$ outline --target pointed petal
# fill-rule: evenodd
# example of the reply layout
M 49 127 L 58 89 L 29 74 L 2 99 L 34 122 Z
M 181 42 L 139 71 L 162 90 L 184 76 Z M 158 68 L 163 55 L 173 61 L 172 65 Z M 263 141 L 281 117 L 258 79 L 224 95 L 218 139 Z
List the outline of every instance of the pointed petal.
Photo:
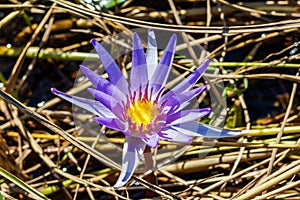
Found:
M 126 100 L 126 97 L 123 92 L 120 91 L 116 86 L 112 84 L 107 80 L 101 76 L 84 66 L 80 64 L 80 68 L 81 70 L 84 74 L 90 81 L 95 88 L 109 95 L 114 97 L 115 99 Z
M 109 76 L 110 82 L 113 84 L 126 94 L 127 94 L 129 86 L 127 80 L 126 80 L 118 66 L 114 60 L 111 56 L 106 50 L 103 46 L 94 39 L 93 38 L 92 43 L 102 62 Z
M 146 55 L 146 59 L 148 68 L 148 78 L 150 81 L 153 75 L 156 69 L 158 62 L 158 58 L 157 45 L 154 31 L 152 30 L 151 29 L 148 33 L 148 43 Z
M 166 96 L 166 95 L 163 96 L 161 102 L 165 102 L 164 106 L 169 106 L 173 108 L 173 113 L 174 111 L 182 109 L 189 104 L 187 104 L 185 103 L 189 101 L 198 95 L 202 92 L 207 88 L 207 85 L 203 85 L 205 86 L 202 86 L 192 90 L 179 94 L 173 93 L 173 95 Z M 169 94 L 171 94 L 170 91 Z
M 187 135 L 194 136 L 201 136 L 207 138 L 217 138 L 230 137 L 235 136 L 241 134 L 241 131 L 236 130 L 232 130 L 224 129 L 207 125 L 199 122 L 188 122 L 178 125 L 170 126 L 174 129 Z
M 141 157 L 143 154 L 146 144 L 138 138 L 134 137 L 126 137 L 125 142 L 123 148 L 122 168 L 120 175 L 114 187 L 117 188 L 121 187 L 126 184 L 131 177 L 135 170 Z
M 101 91 L 91 88 L 87 88 L 87 90 L 95 99 L 99 101 L 105 106 L 109 109 L 111 110 L 116 106 L 117 102 L 114 98 L 107 94 Z
M 184 123 L 192 121 L 194 121 L 197 119 L 201 118 L 205 116 L 211 112 L 211 109 L 209 108 L 202 108 L 204 109 L 200 109 L 186 110 L 180 111 L 178 112 L 168 116 L 167 119 L 167 123 L 171 125 L 181 124 Z
M 111 96 L 101 91 L 93 89 L 94 88 L 87 88 L 88 92 L 97 100 L 107 108 L 113 113 L 114 113 L 114 115 L 120 119 L 124 118 L 123 117 L 123 112 L 124 112 L 123 108 L 118 101 Z
M 151 87 L 152 85 L 155 89 L 156 87 L 154 86 L 160 86 L 160 88 L 155 91 L 153 91 L 155 95 L 161 87 L 164 87 L 165 86 L 170 70 L 173 60 L 175 52 L 176 42 L 177 39 L 176 34 L 173 34 L 170 39 L 168 44 L 165 50 L 153 75 L 151 81 Z
M 166 129 L 160 132 L 159 134 L 161 138 L 162 139 L 175 142 L 185 143 L 189 143 L 193 141 L 193 137 L 188 135 L 186 135 L 178 131 L 171 128 L 166 128 Z
M 130 76 L 130 85 L 132 90 L 135 90 L 141 86 L 145 86 L 148 81 L 148 76 L 146 59 L 143 47 L 140 39 L 137 33 L 134 33 L 133 40 L 132 60 L 132 68 Z
M 156 148 L 158 144 L 159 139 L 159 135 L 155 133 L 155 134 L 148 136 L 144 138 L 141 138 L 143 142 L 147 145 L 152 148 Z
M 108 118 L 104 117 L 106 118 L 100 117 L 94 117 L 93 120 L 107 127 L 115 130 L 124 131 L 128 129 L 128 127 L 126 127 L 126 123 L 116 118 Z
M 70 102 L 95 114 L 101 117 L 115 117 L 115 116 L 109 109 L 99 102 L 94 100 L 90 99 L 83 98 L 70 95 L 69 95 L 58 90 L 54 88 L 51 88 L 51 92 L 56 95 L 63 99 L 64 99 Z
M 184 92 L 188 90 L 195 85 L 195 84 L 201 77 L 206 70 L 209 64 L 210 60 L 208 59 L 205 60 L 205 61 L 201 63 L 201 64 L 196 70 L 180 83 L 174 87 L 171 91 L 174 93 L 180 93 Z

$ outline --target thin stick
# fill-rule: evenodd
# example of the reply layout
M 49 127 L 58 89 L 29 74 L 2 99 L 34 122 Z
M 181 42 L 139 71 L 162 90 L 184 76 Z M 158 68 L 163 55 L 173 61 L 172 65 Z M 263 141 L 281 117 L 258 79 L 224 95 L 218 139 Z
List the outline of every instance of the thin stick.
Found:
M 102 12 L 100 14 L 99 12 L 84 8 L 70 2 L 59 0 L 53 0 L 51 1 L 56 2 L 61 6 L 65 7 L 65 10 L 70 12 L 75 11 L 81 14 L 89 16 L 94 16 L 109 20 L 111 21 L 142 28 L 163 30 L 170 31 L 178 32 L 195 33 L 211 33 L 220 34 L 233 35 L 243 33 L 247 33 L 272 31 L 283 30 L 291 28 L 300 28 L 300 19 L 290 20 L 284 20 L 277 22 L 255 25 L 237 26 L 225 27 L 221 26 L 217 27 L 195 26 L 179 25 L 163 24 L 144 21 L 134 19 L 115 15 Z
M 2 29 L 6 25 L 18 15 L 23 11 L 21 10 L 17 10 L 12 12 L 11 13 L 2 19 L 1 18 L 0 25 L 0 29 Z M 31 1 L 27 1 L 25 2 L 21 5 L 17 5 L 19 8 L 19 6 L 21 7 L 25 6 L 23 7 L 29 6 L 33 3 L 37 1 L 38 0 L 35 0 Z M 15 6 L 14 4 L 13 6 Z M 2 8 L 2 5 L 1 6 Z
M 295 187 L 299 185 L 300 185 L 300 180 L 298 180 L 298 181 L 290 183 L 284 186 L 278 188 L 263 195 L 255 197 L 254 199 L 257 200 L 261 200 L 266 199 L 271 196 L 275 195 L 279 193 Z
M 8 83 L 6 87 L 6 92 L 10 93 L 13 90 L 18 77 L 21 70 L 21 67 L 24 61 L 26 53 L 28 49 L 32 44 L 46 23 L 51 15 L 55 6 L 56 6 L 56 3 L 53 3 L 52 5 L 34 32 L 31 38 L 27 43 L 23 49 L 14 66 L 9 79 L 8 78 Z
M 285 180 L 290 177 L 294 175 L 299 173 L 300 169 L 300 165 L 295 166 L 295 167 L 276 177 L 275 177 L 259 186 L 254 188 L 249 191 L 248 191 L 243 195 L 240 196 L 234 199 L 239 200 L 251 199 L 256 196 L 256 195 L 261 193 L 267 189 L 272 187 L 282 181 Z
M 87 156 L 84 164 L 79 177 L 82 179 L 83 176 L 87 167 L 88 163 L 89 162 L 91 157 L 89 153 Z M 91 147 L 91 148 L 95 148 L 95 147 L 99 140 L 105 129 L 105 126 L 103 126 L 100 131 L 101 133 L 96 136 L 96 138 L 93 143 Z M 76 187 L 74 197 L 73 195 L 73 200 L 76 200 L 78 194 L 78 190 L 80 186 L 79 183 Z M 90 199 L 94 199 L 94 197 L 90 195 Z M 90 187 L 87 186 L 85 186 L 88 191 L 88 189 Z
M 290 97 L 289 103 L 284 117 L 282 124 L 279 131 L 277 135 L 276 142 L 276 144 L 279 144 L 284 131 L 284 128 L 286 124 L 290 113 L 293 106 L 293 102 L 297 91 L 297 88 L 298 84 L 294 82 L 292 90 Z M 271 174 L 275 158 L 276 154 L 277 154 L 278 150 L 277 148 L 274 148 L 272 152 L 271 158 L 270 161 L 268 168 L 267 175 L 268 177 Z M 300 68 L 296 75 L 298 77 L 300 72 Z

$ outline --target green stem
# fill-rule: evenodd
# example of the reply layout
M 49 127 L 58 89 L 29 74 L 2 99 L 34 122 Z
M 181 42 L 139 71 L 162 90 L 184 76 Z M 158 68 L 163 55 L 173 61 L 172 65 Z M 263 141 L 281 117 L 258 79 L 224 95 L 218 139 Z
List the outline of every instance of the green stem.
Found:
M 73 60 L 75 61 L 94 60 L 98 61 L 99 59 L 98 55 L 96 53 L 78 52 L 64 52 L 58 49 L 49 48 L 41 49 L 39 53 L 39 47 L 30 47 L 27 52 L 26 55 L 27 58 L 32 58 L 37 57 L 41 59 L 45 59 L 50 58 L 62 60 Z M 300 65 L 295 63 L 282 63 L 274 64 L 267 62 L 218 62 L 220 63 L 210 62 L 208 70 L 214 70 L 214 66 L 215 67 L 221 66 L 230 68 L 233 67 L 253 66 L 264 67 L 271 67 L 294 68 L 299 68 Z M 13 47 L 9 48 L 5 46 L 0 46 L 0 56 L 4 56 L 15 57 L 19 56 L 20 52 L 21 52 L 22 48 L 15 48 Z
M 93 60 L 98 61 L 99 59 L 98 55 L 95 53 L 75 52 L 65 52 L 51 48 L 41 49 L 40 51 L 39 47 L 29 47 L 29 48 L 25 56 L 28 58 L 33 58 L 37 57 L 41 59 L 45 59 L 50 58 L 61 60 L 67 60 L 82 61 L 86 59 L 89 60 Z M 19 56 L 22 49 L 20 48 L 8 48 L 5 46 L 0 46 L 0 55 L 3 56 L 15 57 Z

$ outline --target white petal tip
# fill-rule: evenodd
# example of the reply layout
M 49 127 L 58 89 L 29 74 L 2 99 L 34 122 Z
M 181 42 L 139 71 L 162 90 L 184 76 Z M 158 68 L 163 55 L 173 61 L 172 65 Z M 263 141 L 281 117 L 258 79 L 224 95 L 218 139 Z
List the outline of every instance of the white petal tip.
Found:
M 220 137 L 222 138 L 223 137 L 233 137 L 239 135 L 241 135 L 242 132 L 239 130 L 233 130 L 223 129 L 223 130 Z
M 118 189 L 125 185 L 125 183 L 116 183 L 113 187 L 116 189 Z
M 57 89 L 55 88 L 51 88 L 50 90 L 53 94 L 57 94 Z
M 131 177 L 133 173 L 130 172 L 122 173 L 122 171 L 117 181 L 114 186 L 114 188 L 118 188 L 122 187 L 128 182 Z

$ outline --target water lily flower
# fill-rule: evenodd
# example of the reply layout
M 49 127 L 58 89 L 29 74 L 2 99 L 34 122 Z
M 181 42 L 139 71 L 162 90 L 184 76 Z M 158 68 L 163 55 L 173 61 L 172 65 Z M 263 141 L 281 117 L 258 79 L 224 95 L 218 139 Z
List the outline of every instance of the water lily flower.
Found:
M 132 65 L 129 83 L 125 78 L 115 61 L 102 45 L 93 38 L 92 43 L 101 60 L 109 77 L 109 81 L 84 66 L 80 66 L 81 70 L 90 81 L 94 88 L 87 88 L 88 92 L 93 96 L 95 100 L 68 95 L 54 88 L 50 89 L 54 94 L 95 114 L 94 120 L 100 124 L 104 125 L 109 128 L 121 131 L 125 134 L 125 141 L 123 146 L 122 161 L 122 169 L 119 177 L 115 185 L 117 188 L 123 186 L 131 177 L 140 159 L 144 152 L 146 145 L 152 148 L 157 147 L 159 139 L 178 142 L 187 143 L 191 142 L 194 136 L 213 137 L 215 138 L 233 136 L 240 132 L 217 128 L 196 121 L 196 120 L 210 113 L 211 108 L 183 109 L 189 104 L 190 100 L 198 95 L 207 88 L 203 86 L 196 88 L 192 88 L 206 70 L 210 60 L 205 60 L 194 72 L 176 86 L 167 92 L 164 92 L 165 87 L 172 63 L 175 52 L 176 42 L 176 34 L 172 35 L 167 45 L 161 58 L 158 63 L 157 46 L 154 31 L 150 30 L 148 33 L 148 48 L 145 56 L 141 40 L 136 32 L 133 36 L 132 59 Z

